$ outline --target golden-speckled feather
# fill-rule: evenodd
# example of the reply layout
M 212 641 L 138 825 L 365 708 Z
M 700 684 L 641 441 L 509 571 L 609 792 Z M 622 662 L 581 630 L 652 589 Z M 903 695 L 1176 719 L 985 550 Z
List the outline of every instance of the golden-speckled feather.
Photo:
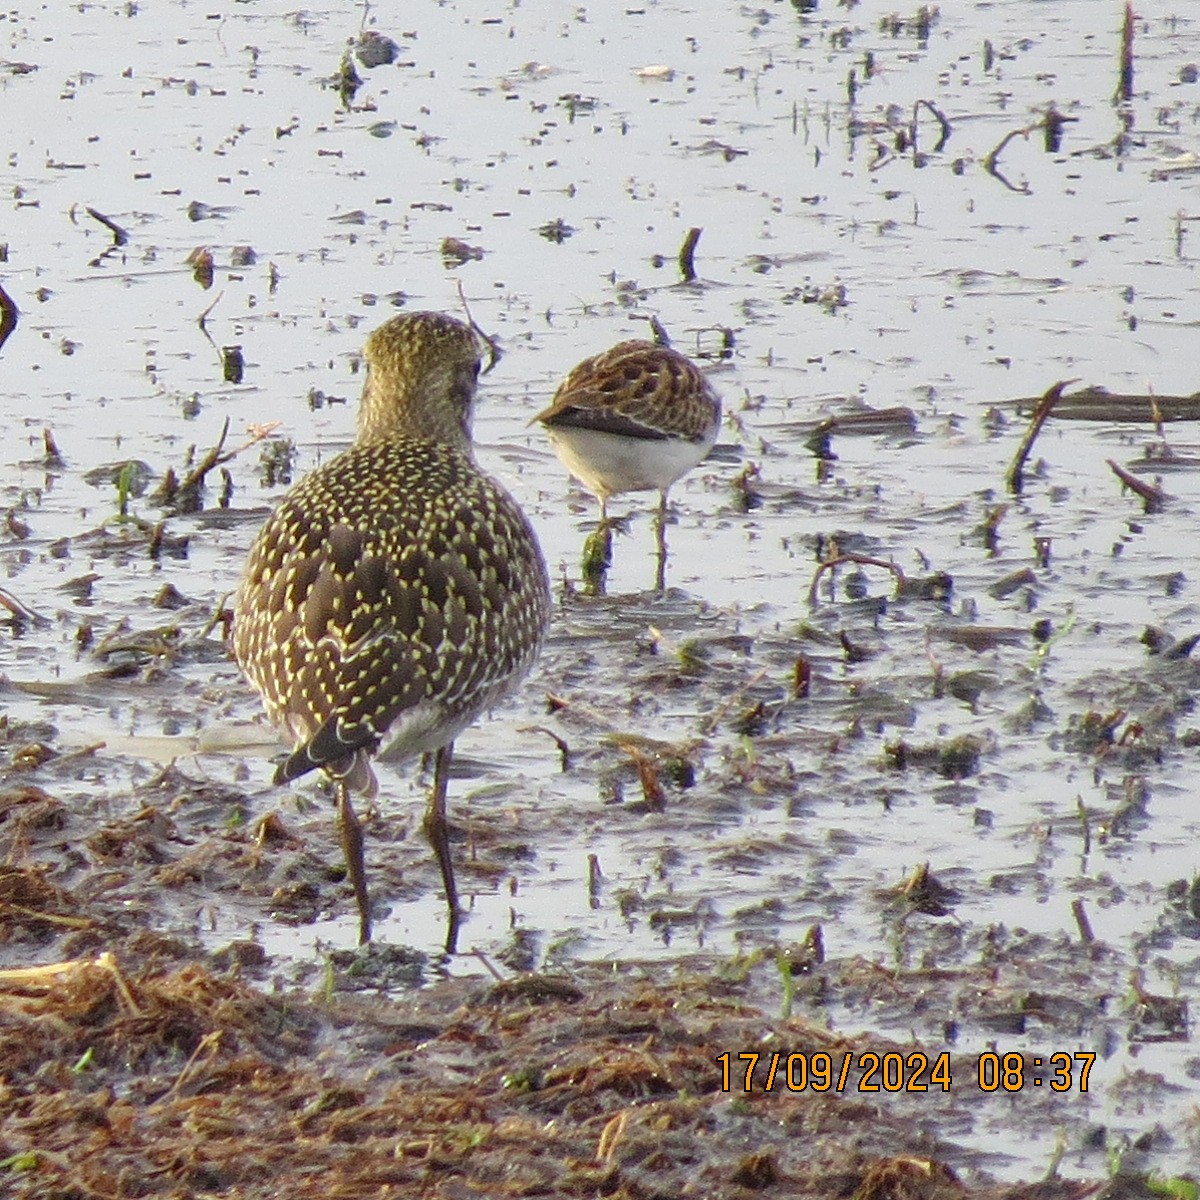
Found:
M 484 342 L 465 324 L 438 313 L 411 313 L 394 318 L 372 333 L 365 346 L 367 374 L 355 445 L 306 477 L 287 494 L 260 533 L 249 558 L 234 617 L 233 651 L 274 721 L 291 733 L 296 749 L 276 774 L 280 782 L 320 767 L 352 789 L 373 794 L 376 786 L 369 759 L 378 748 L 395 758 L 441 747 L 517 684 L 539 653 L 550 611 L 548 576 L 535 535 L 514 499 L 472 461 L 470 437 L 471 411 Z

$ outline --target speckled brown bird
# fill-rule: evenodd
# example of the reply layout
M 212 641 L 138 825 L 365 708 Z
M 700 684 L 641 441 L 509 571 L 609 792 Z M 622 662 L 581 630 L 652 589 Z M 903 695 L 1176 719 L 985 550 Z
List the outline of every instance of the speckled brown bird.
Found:
M 550 406 L 534 418 L 544 426 L 561 461 L 600 500 L 602 525 L 608 523 L 607 499 L 623 492 L 654 490 L 659 491 L 659 583 L 662 587 L 665 562 L 664 528 L 668 488 L 707 456 L 715 442 L 721 419 L 721 400 L 700 370 L 685 356 L 667 346 L 643 340 L 629 340 L 579 363 L 560 385 Z
M 448 944 L 454 947 L 459 911 L 444 811 L 453 738 L 516 687 L 539 654 L 551 609 L 548 577 L 536 536 L 518 504 L 473 460 L 470 422 L 486 340 L 468 325 L 441 313 L 419 312 L 394 317 L 373 332 L 365 344 L 366 378 L 354 445 L 299 481 L 268 519 L 251 550 L 235 609 L 232 645 L 238 664 L 261 696 L 269 717 L 293 738 L 294 750 L 275 774 L 281 784 L 320 767 L 336 784 L 340 839 L 360 912 L 360 940 L 369 941 L 371 921 L 360 825 L 350 793 L 377 794 L 372 758 L 399 759 L 436 750 L 434 780 L 424 827 L 438 857 L 451 916 Z

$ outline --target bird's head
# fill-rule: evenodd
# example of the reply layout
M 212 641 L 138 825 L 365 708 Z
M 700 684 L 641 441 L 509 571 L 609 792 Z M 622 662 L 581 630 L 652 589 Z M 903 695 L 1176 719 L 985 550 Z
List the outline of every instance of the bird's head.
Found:
M 494 360 L 494 346 L 479 330 L 457 319 L 438 312 L 410 312 L 393 317 L 369 334 L 364 350 L 367 374 L 359 417 L 359 438 L 407 435 L 469 448 L 474 400 L 478 378 L 486 356 Z

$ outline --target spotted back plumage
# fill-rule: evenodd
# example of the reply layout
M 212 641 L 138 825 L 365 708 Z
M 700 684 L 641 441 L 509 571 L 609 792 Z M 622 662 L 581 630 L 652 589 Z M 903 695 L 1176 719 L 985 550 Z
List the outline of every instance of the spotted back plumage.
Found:
M 548 578 L 536 537 L 515 500 L 470 457 L 470 411 L 483 344 L 467 326 L 441 314 L 417 313 L 395 318 L 373 333 L 366 346 L 368 375 L 356 444 L 304 478 L 289 492 L 262 529 L 251 551 L 235 612 L 232 650 L 273 720 L 292 735 L 296 749 L 276 775 L 281 782 L 318 767 L 369 794 L 376 788 L 369 757 L 382 747 L 398 757 L 441 747 L 524 677 L 540 650 L 550 609 Z
M 572 369 L 558 389 L 550 406 L 534 419 L 551 429 L 579 428 L 648 440 L 674 439 L 697 443 L 711 442 L 720 423 L 721 401 L 699 369 L 686 357 L 671 348 L 643 340 L 629 340 L 585 360 Z

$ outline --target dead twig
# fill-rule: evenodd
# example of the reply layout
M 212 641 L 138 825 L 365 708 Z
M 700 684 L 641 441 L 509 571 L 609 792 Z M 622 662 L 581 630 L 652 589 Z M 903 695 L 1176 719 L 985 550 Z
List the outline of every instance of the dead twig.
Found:
M 1161 511 L 1167 498 L 1166 494 L 1159 488 L 1141 481 L 1121 467 L 1113 459 L 1106 459 L 1107 464 L 1124 486 L 1128 488 L 1142 499 L 1147 513 L 1153 513 Z
M 107 746 L 106 741 L 98 741 L 58 755 L 55 760 L 56 766 L 68 762 L 92 757 Z
M 1133 53 L 1134 29 L 1134 15 L 1132 4 L 1127 0 L 1125 7 L 1121 35 L 1118 85 L 1114 95 L 1114 103 L 1119 104 L 1128 102 L 1133 98 L 1134 78 Z
M 666 347 L 670 347 L 671 341 L 669 334 L 656 315 L 652 315 L 647 318 L 650 325 L 654 343 L 656 345 Z
M 85 212 L 91 217 L 110 231 L 113 237 L 113 246 L 122 246 L 128 243 L 129 235 L 125 230 L 110 218 L 96 209 L 85 205 Z
M 983 160 L 984 169 L 1006 187 L 1015 192 L 1023 194 L 1030 194 L 1030 189 L 1027 183 L 1017 186 L 1013 184 L 1000 172 L 997 164 L 999 156 L 1011 140 L 1019 136 L 1027 138 L 1032 133 L 1043 128 L 1045 123 L 1044 119 L 1020 129 L 1013 130 L 1006 134 L 992 151 Z
M 1071 908 L 1082 940 L 1086 945 L 1095 942 L 1095 936 L 1085 909 L 1083 899 L 1077 898 L 1072 901 Z
M 0 969 L 0 987 L 11 985 L 24 989 L 41 988 L 51 988 L 57 985 L 61 976 L 73 973 L 83 967 L 100 965 L 98 960 L 77 959 L 30 967 Z
M 209 1061 L 213 1060 L 219 1047 L 223 1034 L 222 1029 L 214 1029 L 202 1037 L 166 1094 L 167 1098 L 177 1095 L 184 1084 L 194 1072 L 201 1055 L 205 1055 Z
M 113 978 L 113 982 L 116 986 L 116 993 L 130 1016 L 141 1016 L 142 1012 L 133 996 L 133 992 L 116 960 L 116 955 L 110 950 L 103 950 L 102 954 L 97 954 L 95 965 L 104 968 Z
M 657 766 L 655 761 L 634 746 L 624 745 L 623 748 L 632 760 L 638 775 L 645 803 L 653 812 L 664 812 L 666 807 L 666 795 L 661 783 Z
M 749 690 L 756 685 L 767 675 L 769 668 L 764 667 L 733 691 L 723 702 L 705 721 L 702 727 L 701 734 L 705 738 L 711 735 L 729 710 L 744 697 Z
M 819 581 L 823 573 L 844 563 L 855 563 L 860 565 L 875 566 L 889 571 L 896 580 L 898 590 L 902 589 L 906 583 L 906 577 L 902 569 L 894 563 L 866 556 L 854 554 L 839 554 L 820 563 L 815 573 L 809 590 L 808 601 L 810 607 L 817 605 Z
M 678 256 L 679 267 L 684 282 L 693 282 L 696 278 L 694 259 L 695 251 L 702 232 L 702 228 L 694 227 L 688 231 Z
M 224 421 L 221 433 L 216 444 L 208 450 L 197 464 L 187 475 L 179 486 L 177 493 L 179 501 L 176 507 L 181 511 L 196 511 L 199 506 L 199 493 L 203 486 L 206 474 L 221 462 L 227 461 L 232 455 L 222 457 L 222 453 L 230 424 L 230 419 L 227 415 Z
M 204 641 L 218 625 L 223 626 L 224 636 L 222 640 L 228 641 L 229 635 L 232 625 L 232 609 L 228 603 L 234 595 L 234 591 L 228 591 L 217 602 L 208 620 L 196 639 L 197 642 Z
M 1059 112 L 1052 103 L 1046 112 L 1043 121 L 1044 145 L 1047 153 L 1055 154 L 1060 153 L 1064 128 L 1067 123 L 1077 122 L 1078 118 L 1065 116 Z
M 1090 386 L 1064 397 L 1056 407 L 1055 415 L 1058 420 L 1071 420 L 1153 424 L 1200 421 L 1200 395 L 1181 396 L 1140 393 L 1113 393 L 1100 386 Z M 1018 412 L 1031 411 L 1039 401 L 1031 398 L 1022 398 L 1016 401 Z
M 1160 440 L 1165 444 L 1166 440 L 1164 425 L 1165 423 L 1163 413 L 1155 397 L 1151 395 L 1148 397 L 1150 405 L 1152 417 L 1155 425 L 1155 431 Z
M 940 136 L 932 151 L 934 154 L 941 151 L 950 137 L 952 132 L 950 123 L 941 111 L 930 101 L 921 99 L 914 102 L 910 132 L 910 140 L 914 154 L 917 150 L 918 112 L 921 107 L 928 109 L 938 122 L 940 127 Z
M 207 330 L 206 321 L 223 297 L 223 290 L 216 295 L 216 296 L 208 307 L 199 316 L 197 323 L 201 330 L 216 349 L 215 343 L 212 339 Z
M 611 732 L 615 727 L 610 717 L 587 705 L 547 691 L 546 696 L 548 711 L 553 714 L 561 714 L 581 726 L 591 726 Z
M 489 349 L 489 360 L 481 373 L 486 374 L 496 366 L 502 357 L 502 352 L 496 340 L 486 333 L 482 329 L 475 321 L 466 299 L 461 279 L 455 281 L 456 283 L 459 300 L 467 317 L 469 326 L 485 343 Z
M 1073 379 L 1056 382 L 1044 394 L 1035 408 L 1031 418 L 1030 424 L 1005 477 L 1006 488 L 1011 494 L 1020 495 L 1023 488 L 1023 468 L 1035 441 L 1044 423 L 1061 397 L 1063 390 L 1079 380 Z
M 43 429 L 43 441 L 44 451 L 43 466 L 53 469 L 65 467 L 66 463 L 57 444 L 51 429 L 47 427 Z
M 277 423 L 252 427 L 249 438 L 243 444 L 229 451 L 223 450 L 229 429 L 230 420 L 227 416 L 217 443 L 207 451 L 181 482 L 163 491 L 162 495 L 156 497 L 163 506 L 171 508 L 177 513 L 189 513 L 198 511 L 200 506 L 200 496 L 207 474 L 215 468 L 231 460 L 266 438 L 277 427 Z
M 544 726 L 526 726 L 518 727 L 517 733 L 536 733 L 543 734 L 551 739 L 555 744 L 560 756 L 561 768 L 563 772 L 569 771 L 571 754 L 569 744 L 561 737 L 550 729 Z
M 93 928 L 96 923 L 90 918 L 51 913 L 42 910 L 10 903 L 3 903 L 0 908 L 6 918 L 18 918 L 30 922 L 39 922 L 64 929 L 81 930 Z
M 797 699 L 807 699 L 810 695 L 812 675 L 812 667 L 811 662 L 805 655 L 801 654 L 797 658 L 793 668 L 792 677 L 792 698 Z
M 604 876 L 602 872 L 598 855 L 594 853 L 589 853 L 587 861 L 588 869 L 588 890 L 590 907 L 598 909 L 600 901 L 600 890 Z
M 469 956 L 475 957 L 483 966 L 497 983 L 505 983 L 505 978 L 486 954 L 481 950 L 477 948 L 469 952 Z
M 611 1162 L 614 1152 L 624 1133 L 628 1122 L 629 1109 L 623 1109 L 610 1119 L 601 1132 L 595 1155 L 597 1161 L 607 1164 Z
M 43 627 L 49 626 L 52 622 L 47 618 L 31 609 L 5 588 L 0 588 L 0 607 L 9 612 L 15 620 Z

